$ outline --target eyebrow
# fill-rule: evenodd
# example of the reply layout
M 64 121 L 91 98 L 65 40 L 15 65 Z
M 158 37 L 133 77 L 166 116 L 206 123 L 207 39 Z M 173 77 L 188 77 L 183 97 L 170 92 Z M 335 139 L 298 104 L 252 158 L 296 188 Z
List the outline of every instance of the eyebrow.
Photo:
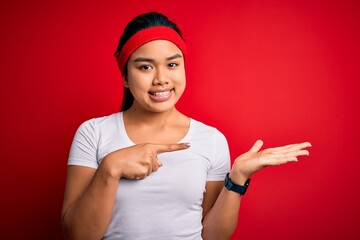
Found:
M 135 59 L 134 62 L 155 62 L 155 60 L 150 58 L 139 57 Z M 180 54 L 176 54 L 170 57 L 166 58 L 167 61 L 173 60 L 177 58 L 182 58 L 182 55 Z
M 166 60 L 172 60 L 178 58 L 182 58 L 182 55 L 178 54 L 176 54 L 170 57 L 166 58 Z

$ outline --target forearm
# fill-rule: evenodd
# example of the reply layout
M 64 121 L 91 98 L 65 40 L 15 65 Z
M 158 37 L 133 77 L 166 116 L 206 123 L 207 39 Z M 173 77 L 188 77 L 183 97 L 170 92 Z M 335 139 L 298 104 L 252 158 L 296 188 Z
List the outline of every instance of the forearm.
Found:
M 203 222 L 203 229 L 202 236 L 204 240 L 216 240 L 229 239 L 235 230 L 237 224 L 241 198 L 240 194 L 235 192 L 229 191 L 224 187 L 221 192 L 216 201 L 214 205 L 205 216 Z
M 62 222 L 64 234 L 67 239 L 101 239 L 107 230 L 111 217 L 119 182 L 118 178 L 112 176 L 104 167 L 100 165 L 95 174 L 90 184 L 86 190 L 78 200 L 69 206 L 63 216 Z

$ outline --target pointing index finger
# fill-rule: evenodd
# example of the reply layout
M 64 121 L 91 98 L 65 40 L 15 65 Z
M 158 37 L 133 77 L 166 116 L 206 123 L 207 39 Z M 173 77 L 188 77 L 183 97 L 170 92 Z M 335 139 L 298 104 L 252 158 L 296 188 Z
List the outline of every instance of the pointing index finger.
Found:
M 170 152 L 181 150 L 182 150 L 186 149 L 190 147 L 190 143 L 180 143 L 176 144 L 160 144 L 156 145 L 155 151 L 159 154 L 159 153 Z

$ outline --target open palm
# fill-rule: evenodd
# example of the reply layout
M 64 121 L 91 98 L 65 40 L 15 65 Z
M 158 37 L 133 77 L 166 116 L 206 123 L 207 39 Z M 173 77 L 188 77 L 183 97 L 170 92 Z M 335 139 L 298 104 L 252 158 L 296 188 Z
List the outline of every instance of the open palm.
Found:
M 278 147 L 265 149 L 260 151 L 260 150 L 263 145 L 263 141 L 257 140 L 250 150 L 236 158 L 234 162 L 233 167 L 230 174 L 230 178 L 235 182 L 239 184 L 243 184 L 248 178 L 256 172 L 267 166 L 273 166 L 285 164 L 291 162 L 297 162 L 299 156 L 309 156 L 309 151 L 304 149 L 312 146 L 310 143 L 306 142 Z

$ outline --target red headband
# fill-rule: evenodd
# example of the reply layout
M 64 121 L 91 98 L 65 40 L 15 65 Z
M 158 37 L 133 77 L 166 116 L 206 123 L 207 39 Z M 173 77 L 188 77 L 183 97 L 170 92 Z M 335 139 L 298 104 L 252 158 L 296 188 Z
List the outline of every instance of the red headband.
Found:
M 162 26 L 157 26 L 155 27 L 147 28 L 136 33 L 125 43 L 120 52 L 118 59 L 118 66 L 123 76 L 125 67 L 125 66 L 130 56 L 142 45 L 151 41 L 158 40 L 167 40 L 173 43 L 182 51 L 183 55 L 187 54 L 186 53 L 186 47 L 184 42 L 180 35 L 173 29 L 168 27 Z

